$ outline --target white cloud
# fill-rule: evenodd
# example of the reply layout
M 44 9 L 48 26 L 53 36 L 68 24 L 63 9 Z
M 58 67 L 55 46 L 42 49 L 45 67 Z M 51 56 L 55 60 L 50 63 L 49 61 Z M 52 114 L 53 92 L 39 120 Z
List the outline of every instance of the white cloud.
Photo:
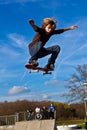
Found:
M 13 34 L 8 34 L 7 37 L 9 38 L 8 41 L 9 42 L 3 42 L 2 40 L 0 47 L 0 51 L 1 49 L 0 53 L 1 57 L 0 58 L 0 62 L 4 63 L 2 62 L 6 61 L 5 62 L 9 59 L 9 62 L 14 62 L 16 58 L 16 63 L 17 61 L 18 63 L 17 58 L 18 60 L 22 58 L 18 58 L 22 56 L 21 55 L 23 56 L 21 57 L 25 56 L 26 52 L 27 53 L 26 49 L 27 51 L 27 43 L 26 45 L 27 42 L 23 36 L 15 33 L 11 33 Z M 23 55 L 21 54 L 23 53 Z
M 18 77 L 20 77 L 20 75 L 17 70 L 14 70 L 12 71 L 8 69 L 8 66 L 3 64 L 3 66 L 0 66 L 0 84 L 1 82 L 5 82 L 5 83 L 9 81 L 11 80 L 9 79 L 14 79 Z M 2 67 L 3 67 L 3 68 L 2 69 Z
M 47 86 L 51 85 L 55 85 L 59 83 L 59 81 L 57 80 L 52 80 L 50 81 L 46 81 L 44 84 Z
M 45 100 L 50 100 L 52 97 L 48 95 L 47 96 L 46 94 L 42 96 L 42 99 Z
M 21 77 L 22 74 L 23 76 L 24 67 L 24 63 L 28 62 L 27 61 L 27 59 L 26 52 L 27 54 L 26 43 L 28 42 L 26 42 L 24 37 L 21 35 L 15 33 L 9 34 L 8 35 L 8 40 L 4 41 L 5 40 L 1 41 L 0 48 L 0 64 L 1 62 L 0 67 L 0 82 L 6 81 L 5 82 L 11 78 L 11 79 L 13 78 L 15 79 L 17 77 Z M 19 69 L 23 68 L 22 69 L 22 70 Z M 12 69 L 13 68 L 15 69 Z
M 24 36 L 14 33 L 10 34 L 8 34 L 8 38 L 13 41 L 14 46 L 17 46 L 21 48 L 25 47 L 26 43 L 27 43 L 24 37 Z
M 4 59 L 6 59 L 7 55 L 9 57 L 10 56 L 14 58 L 14 57 L 19 55 L 19 52 L 16 51 L 12 48 L 9 46 L 5 45 L 1 47 L 0 55 L 4 55 L 3 56 L 2 58 L 1 56 L 0 59 L 3 59 L 4 56 Z M 8 59 L 8 58 L 7 57 L 7 59 Z
M 22 93 L 30 91 L 27 87 L 15 86 L 9 90 L 8 93 L 8 94 L 13 95 Z
M 61 101 L 65 99 L 64 98 L 62 95 L 65 93 L 63 92 L 51 92 L 47 94 L 43 94 L 41 97 L 42 97 L 42 100 L 46 100 L 53 101 L 51 100 L 55 101 L 53 100 L 57 101 Z
M 54 85 L 55 86 L 66 85 L 67 83 L 67 81 L 63 81 L 53 80 L 49 80 L 51 81 L 47 81 L 44 83 L 46 87 L 47 86 Z

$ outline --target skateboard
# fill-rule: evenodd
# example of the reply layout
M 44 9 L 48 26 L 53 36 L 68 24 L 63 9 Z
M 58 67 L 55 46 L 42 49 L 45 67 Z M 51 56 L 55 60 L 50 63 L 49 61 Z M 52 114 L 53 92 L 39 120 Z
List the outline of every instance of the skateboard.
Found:
M 42 71 L 42 73 L 43 75 L 48 74 L 52 74 L 52 71 L 43 67 L 36 67 L 30 64 L 25 64 L 25 68 L 29 69 L 29 73 Z

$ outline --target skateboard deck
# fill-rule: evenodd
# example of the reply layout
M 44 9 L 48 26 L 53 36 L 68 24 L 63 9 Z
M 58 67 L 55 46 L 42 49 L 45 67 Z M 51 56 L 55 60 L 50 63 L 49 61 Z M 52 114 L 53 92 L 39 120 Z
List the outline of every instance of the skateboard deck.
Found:
M 36 67 L 30 64 L 25 64 L 25 67 L 30 70 L 29 73 L 42 71 L 44 76 L 44 74 L 52 74 L 52 72 L 50 70 L 43 67 Z

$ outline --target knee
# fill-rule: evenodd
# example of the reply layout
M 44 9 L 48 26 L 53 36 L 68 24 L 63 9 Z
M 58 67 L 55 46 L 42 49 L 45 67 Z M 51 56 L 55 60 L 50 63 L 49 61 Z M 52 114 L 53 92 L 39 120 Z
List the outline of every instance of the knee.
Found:
M 61 49 L 59 45 L 57 45 L 55 46 L 56 52 L 58 52 L 59 53 Z

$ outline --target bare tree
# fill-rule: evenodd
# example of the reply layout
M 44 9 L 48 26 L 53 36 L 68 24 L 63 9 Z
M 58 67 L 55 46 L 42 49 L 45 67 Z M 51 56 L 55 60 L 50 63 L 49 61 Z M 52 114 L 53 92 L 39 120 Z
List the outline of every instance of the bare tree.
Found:
M 86 99 L 87 92 L 87 88 L 83 86 L 85 85 L 82 84 L 87 83 L 87 64 L 83 64 L 85 65 L 79 65 L 75 68 L 76 72 L 73 74 L 71 76 L 69 80 L 67 80 L 67 86 L 65 87 L 67 87 L 69 91 L 66 93 L 62 95 L 65 96 L 66 96 L 69 102 L 83 101 L 84 99 L 85 97 Z

